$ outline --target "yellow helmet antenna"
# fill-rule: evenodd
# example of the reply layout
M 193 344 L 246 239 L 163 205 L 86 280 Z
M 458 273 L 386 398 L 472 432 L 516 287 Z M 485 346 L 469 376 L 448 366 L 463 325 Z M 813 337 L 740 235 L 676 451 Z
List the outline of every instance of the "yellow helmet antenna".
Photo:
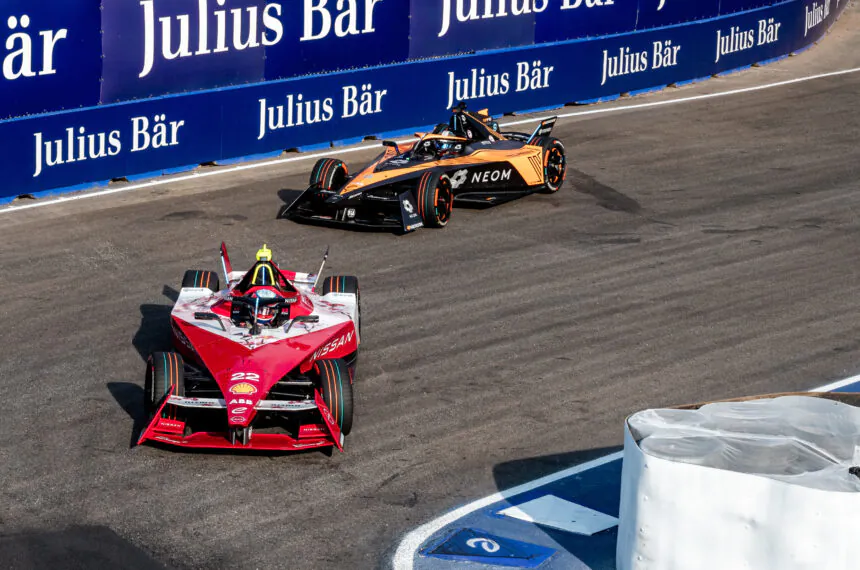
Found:
M 256 257 L 257 261 L 272 261 L 272 252 L 265 243 L 262 248 L 257 252 Z

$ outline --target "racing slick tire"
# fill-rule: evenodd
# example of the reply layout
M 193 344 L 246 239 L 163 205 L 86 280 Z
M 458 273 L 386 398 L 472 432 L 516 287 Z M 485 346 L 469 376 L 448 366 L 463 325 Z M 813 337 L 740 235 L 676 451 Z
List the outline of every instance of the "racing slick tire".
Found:
M 533 144 L 540 146 L 544 149 L 543 157 L 545 181 L 544 190 L 549 193 L 556 193 L 562 186 L 566 177 L 566 159 L 565 148 L 562 142 L 556 138 L 548 137 L 541 137 Z
M 184 361 L 180 354 L 173 352 L 155 352 L 147 359 L 144 391 L 146 412 L 150 414 L 156 410 L 160 402 L 171 386 L 175 388 L 172 395 L 184 397 L 185 393 L 184 370 Z
M 181 288 L 207 288 L 214 292 L 220 291 L 220 281 L 219 277 L 215 272 L 203 270 L 187 270 L 184 275 Z
M 361 317 L 360 294 L 360 290 L 358 278 L 354 276 L 332 276 L 325 279 L 322 288 L 322 295 L 324 296 L 330 293 L 341 293 L 354 294 L 356 297 L 356 316 L 357 326 L 360 336 L 361 332 Z
M 353 421 L 353 386 L 348 366 L 344 360 L 340 359 L 332 360 L 318 360 L 315 364 L 315 370 L 319 376 L 320 388 L 324 402 L 330 411 L 335 423 L 339 428 L 344 437 L 350 433 Z
M 421 217 L 425 227 L 432 228 L 441 228 L 446 226 L 450 219 L 454 201 L 453 188 L 449 177 L 436 171 L 428 171 L 423 174 L 419 180 L 416 190 L 416 197 L 418 212 Z
M 309 183 L 311 187 L 317 186 L 321 190 L 331 191 L 340 189 L 348 181 L 348 170 L 346 165 L 340 160 L 328 158 L 318 160 L 311 173 Z

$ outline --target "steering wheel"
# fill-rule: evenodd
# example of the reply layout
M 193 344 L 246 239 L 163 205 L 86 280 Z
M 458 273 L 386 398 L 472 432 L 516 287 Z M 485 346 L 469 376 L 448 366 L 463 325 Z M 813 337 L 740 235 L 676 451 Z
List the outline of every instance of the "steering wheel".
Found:
M 416 144 L 416 147 L 412 153 L 420 157 L 434 159 L 437 157 L 437 149 L 432 140 L 423 140 Z
M 295 298 L 284 298 L 280 297 L 264 298 L 252 294 L 245 296 L 234 296 L 231 300 L 233 304 L 241 305 L 247 308 L 251 316 L 253 322 L 254 317 L 258 317 L 258 312 L 262 309 L 272 309 L 272 316 L 265 319 L 270 322 L 275 326 L 278 326 L 278 322 L 282 315 L 283 310 L 296 302 Z

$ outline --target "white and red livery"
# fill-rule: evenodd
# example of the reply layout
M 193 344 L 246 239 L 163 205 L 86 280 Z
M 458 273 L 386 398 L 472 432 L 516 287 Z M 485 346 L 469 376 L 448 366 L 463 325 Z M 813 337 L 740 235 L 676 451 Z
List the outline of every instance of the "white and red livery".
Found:
M 224 243 L 220 250 L 227 287 L 221 291 L 219 275 L 210 271 L 187 271 L 171 316 L 173 352 L 154 353 L 147 361 L 145 389 L 147 407 L 153 416 L 138 442 L 151 441 L 190 448 L 224 448 L 262 450 L 295 450 L 336 446 L 340 451 L 352 425 L 352 388 L 360 340 L 360 296 L 357 277 L 332 276 L 319 283 L 318 274 L 296 273 L 279 269 L 266 245 L 258 252 L 256 264 L 247 272 L 233 272 Z

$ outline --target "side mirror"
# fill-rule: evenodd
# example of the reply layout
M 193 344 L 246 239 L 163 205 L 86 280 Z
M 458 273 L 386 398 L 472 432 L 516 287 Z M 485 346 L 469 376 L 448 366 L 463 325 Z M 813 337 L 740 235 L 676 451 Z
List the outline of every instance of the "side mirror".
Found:
M 315 324 L 319 322 L 320 319 L 318 315 L 310 315 L 308 316 L 300 316 L 296 317 L 289 322 L 284 328 L 284 334 L 288 333 L 294 324 L 303 323 Z
M 394 148 L 395 151 L 399 156 L 400 152 L 399 147 L 395 141 L 389 140 L 384 140 L 381 144 L 385 147 Z
M 226 332 L 226 328 L 218 315 L 214 313 L 200 312 L 195 312 L 194 315 L 195 320 L 212 321 L 216 321 L 222 329 L 222 331 Z

